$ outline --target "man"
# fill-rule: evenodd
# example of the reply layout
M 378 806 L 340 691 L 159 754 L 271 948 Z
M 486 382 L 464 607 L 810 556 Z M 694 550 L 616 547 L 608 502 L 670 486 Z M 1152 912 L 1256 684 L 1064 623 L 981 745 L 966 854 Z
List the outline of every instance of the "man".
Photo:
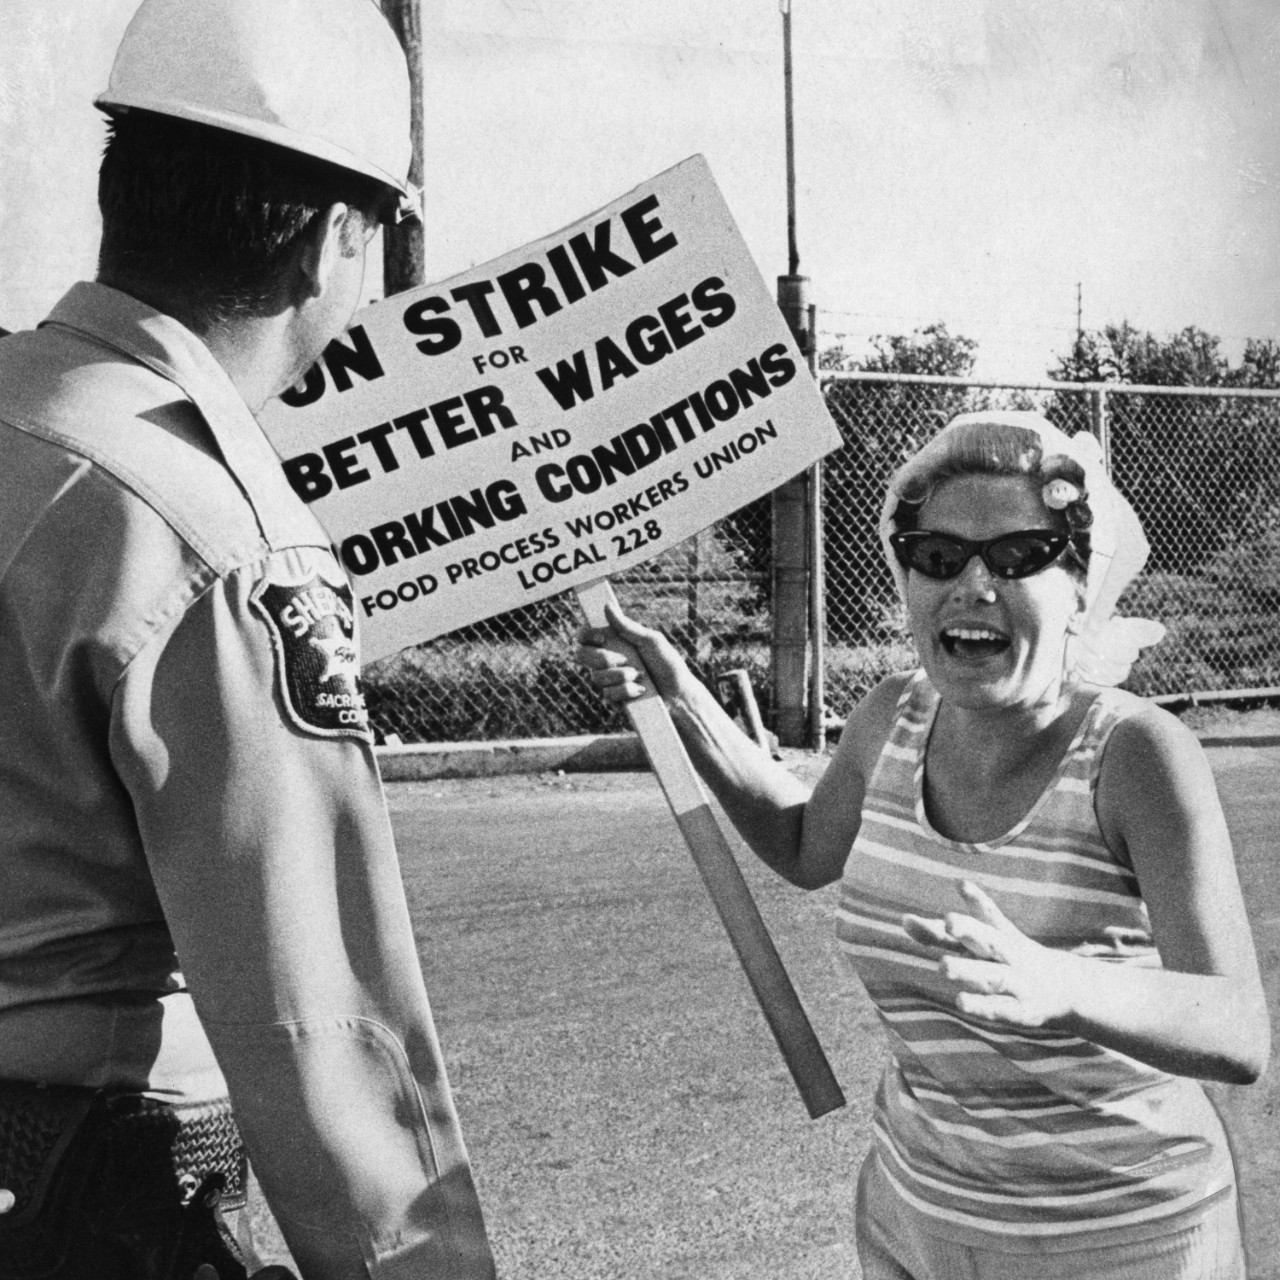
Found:
M 258 1177 L 304 1280 L 474 1280 L 494 1270 L 420 971 L 361 696 L 351 592 L 323 531 L 290 489 L 252 413 L 300 376 L 347 323 L 360 297 L 366 247 L 379 222 L 405 213 L 409 153 L 407 72 L 397 43 L 372 0 L 144 0 L 122 41 L 101 107 L 111 122 L 99 180 L 103 233 L 97 282 L 76 284 L 39 328 L 0 343 L 0 1223 L 0 1276 L 231 1278 L 244 1276 L 217 1203 L 235 1204 L 243 1174 L 226 1094 Z

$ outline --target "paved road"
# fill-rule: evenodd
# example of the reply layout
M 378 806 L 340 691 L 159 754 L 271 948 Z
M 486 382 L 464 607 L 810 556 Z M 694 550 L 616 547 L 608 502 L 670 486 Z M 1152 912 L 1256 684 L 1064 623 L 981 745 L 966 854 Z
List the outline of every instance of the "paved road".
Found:
M 648 775 L 614 774 L 396 784 L 388 789 L 426 972 L 503 1277 L 531 1280 L 850 1280 L 857 1276 L 851 1206 L 856 1170 L 869 1141 L 870 1092 L 882 1060 L 882 1042 L 868 1003 L 841 974 L 831 935 L 832 889 L 805 896 L 743 858 L 749 882 L 849 1099 L 846 1109 L 811 1123 L 796 1095 L 658 791 Z M 1280 805 L 1280 749 L 1211 751 L 1237 844 L 1237 853 L 1280 1034 L 1280 879 L 1274 868 Z M 1214 1089 L 1233 1133 L 1247 1195 L 1253 1280 L 1280 1280 L 1280 1084 L 1279 1068 L 1253 1089 Z

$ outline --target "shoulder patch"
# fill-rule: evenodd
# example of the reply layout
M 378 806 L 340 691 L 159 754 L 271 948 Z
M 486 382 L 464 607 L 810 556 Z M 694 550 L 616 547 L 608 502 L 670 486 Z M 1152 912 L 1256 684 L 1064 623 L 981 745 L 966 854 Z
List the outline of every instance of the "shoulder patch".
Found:
M 249 601 L 266 622 L 271 635 L 282 699 L 289 718 L 301 730 L 322 737 L 352 737 L 371 743 L 373 739 L 359 677 L 352 593 L 349 584 L 334 585 L 316 574 L 301 582 L 276 581 L 269 572 L 253 589 Z

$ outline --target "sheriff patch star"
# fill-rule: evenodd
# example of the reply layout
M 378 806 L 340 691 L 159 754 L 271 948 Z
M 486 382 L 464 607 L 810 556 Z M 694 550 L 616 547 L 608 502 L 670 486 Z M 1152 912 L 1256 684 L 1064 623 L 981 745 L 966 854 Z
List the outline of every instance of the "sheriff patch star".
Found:
M 266 623 L 271 634 L 282 703 L 289 720 L 303 732 L 324 737 L 351 737 L 371 743 L 372 737 L 364 698 L 359 686 L 359 665 L 354 639 L 353 597 L 349 586 L 334 586 L 315 576 L 302 583 L 275 582 L 269 573 L 252 589 L 251 604 Z

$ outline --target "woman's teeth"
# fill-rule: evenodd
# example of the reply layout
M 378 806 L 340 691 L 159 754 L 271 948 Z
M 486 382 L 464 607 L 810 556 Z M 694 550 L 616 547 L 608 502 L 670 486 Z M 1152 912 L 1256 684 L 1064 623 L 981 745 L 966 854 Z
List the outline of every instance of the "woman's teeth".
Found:
M 972 628 L 948 627 L 943 629 L 941 636 L 942 644 L 948 653 L 972 656 L 986 656 L 1000 651 L 1007 647 L 1009 642 L 1005 636 L 992 630 L 984 628 Z

